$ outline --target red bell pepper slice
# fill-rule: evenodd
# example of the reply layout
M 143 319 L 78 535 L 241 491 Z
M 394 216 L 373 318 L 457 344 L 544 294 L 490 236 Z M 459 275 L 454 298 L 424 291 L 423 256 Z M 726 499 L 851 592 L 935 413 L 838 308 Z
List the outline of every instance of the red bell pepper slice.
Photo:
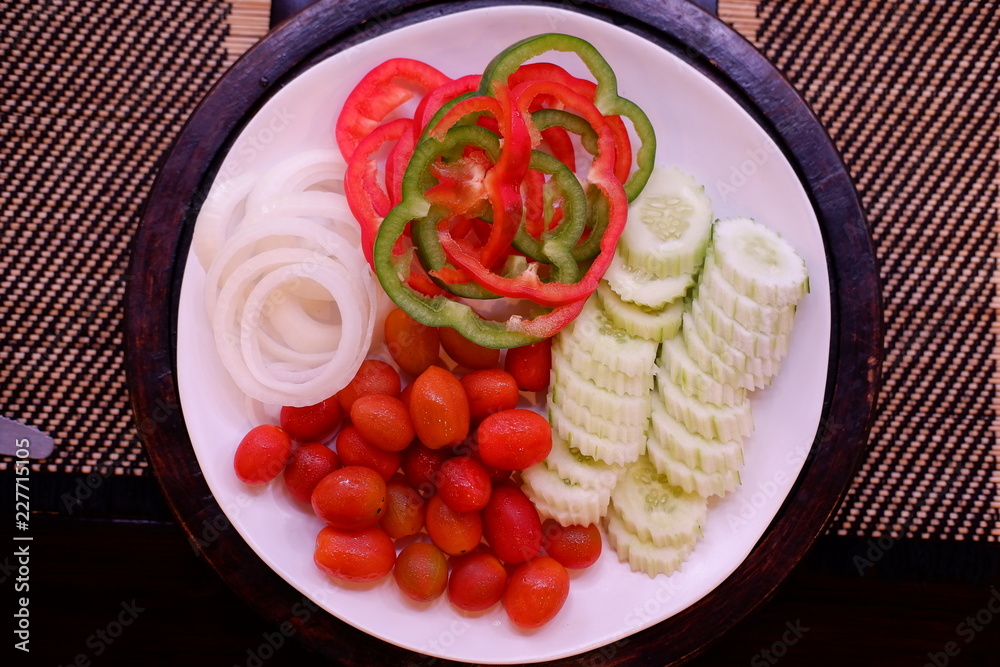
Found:
M 452 80 L 435 68 L 421 61 L 405 58 L 394 58 L 384 62 L 368 72 L 348 95 L 335 125 L 335 135 L 337 143 L 345 160 L 350 160 L 361 141 L 380 125 L 389 114 L 404 104 L 414 96 L 414 89 L 427 93 Z

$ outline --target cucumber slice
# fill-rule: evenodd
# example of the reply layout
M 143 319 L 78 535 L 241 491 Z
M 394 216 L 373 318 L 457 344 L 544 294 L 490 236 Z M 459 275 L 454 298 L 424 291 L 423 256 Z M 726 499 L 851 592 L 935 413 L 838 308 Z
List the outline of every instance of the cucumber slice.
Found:
M 695 494 L 706 499 L 713 496 L 722 497 L 740 486 L 740 474 L 738 470 L 729 470 L 714 472 L 707 472 L 701 469 L 688 466 L 674 458 L 666 448 L 652 440 L 648 443 L 647 454 L 654 466 L 666 479 L 670 484 L 681 489 L 686 493 Z
M 597 386 L 567 366 L 563 366 L 557 371 L 553 368 L 548 395 L 549 405 L 562 405 L 569 400 L 589 411 L 595 416 L 609 420 L 615 420 L 624 425 L 645 427 L 649 419 L 650 403 L 650 395 L 640 396 L 627 396 L 619 395 Z
M 595 489 L 609 493 L 617 483 L 621 471 L 620 467 L 611 465 L 584 455 L 571 446 L 563 439 L 554 434 L 551 451 L 545 460 L 546 465 L 564 479 L 574 482 L 582 486 Z
M 650 541 L 659 546 L 693 544 L 701 537 L 703 524 L 707 518 L 708 504 L 705 497 L 686 491 L 670 483 L 668 479 L 658 471 L 648 457 L 644 456 L 627 468 L 622 478 L 611 494 L 611 502 L 628 530 L 644 540 Z
M 694 274 L 683 274 L 679 276 L 660 278 L 646 271 L 627 265 L 617 250 L 604 276 L 610 286 L 623 300 L 650 308 L 660 309 L 670 303 L 684 298 L 695 282 Z
M 657 462 L 659 452 L 664 451 L 673 459 L 691 468 L 698 468 L 709 473 L 714 473 L 741 470 L 744 464 L 743 446 L 741 441 L 724 441 L 706 438 L 690 431 L 667 412 L 664 406 L 658 402 L 654 402 L 651 423 L 651 430 L 647 445 L 647 454 L 658 470 L 663 470 Z
M 665 375 L 664 381 L 668 381 L 677 385 L 689 396 L 699 401 L 716 405 L 740 405 L 746 400 L 746 389 L 721 382 L 702 370 L 689 355 L 684 340 L 679 338 L 666 341 L 662 344 L 658 362 L 658 374 Z
M 642 539 L 628 530 L 621 518 L 612 506 L 605 519 L 605 527 L 609 543 L 615 550 L 620 561 L 628 563 L 633 571 L 646 573 L 651 579 L 660 574 L 669 575 L 681 569 L 684 563 L 695 548 L 696 543 L 689 543 L 679 546 L 658 546 Z
M 710 315 L 708 311 L 713 307 L 710 301 L 699 294 L 690 303 L 689 320 L 709 349 L 717 353 L 728 345 L 748 356 L 779 361 L 787 354 L 790 342 L 789 336 L 785 334 L 768 334 L 746 328 L 738 322 L 721 313 Z
M 616 441 L 629 441 L 643 438 L 646 432 L 648 417 L 637 424 L 623 423 L 617 419 L 605 418 L 588 410 L 561 391 L 559 400 L 553 400 L 551 404 L 557 406 L 565 418 L 582 429 L 597 436 Z
M 557 521 L 565 525 L 598 523 L 607 510 L 610 498 L 610 492 L 587 487 L 564 479 L 544 463 L 539 463 L 521 471 L 522 487 L 525 493 L 533 502 L 539 500 Z
M 597 292 L 601 305 L 611 322 L 631 335 L 659 342 L 674 337 L 680 330 L 684 304 L 683 300 L 677 300 L 659 309 L 649 308 L 623 300 L 608 284 L 604 279 L 599 284 Z
M 710 256 L 702 272 L 695 299 L 705 307 L 707 315 L 713 315 L 712 329 L 727 337 L 731 337 L 723 328 L 727 323 L 713 321 L 720 316 L 730 318 L 747 329 L 769 335 L 789 335 L 791 331 L 796 307 L 792 305 L 781 307 L 763 305 L 744 295 L 739 294 L 735 289 L 724 277 Z
M 577 372 L 580 376 L 603 388 L 620 395 L 636 396 L 645 394 L 652 390 L 653 384 L 652 366 L 655 359 L 655 346 L 652 350 L 653 355 L 644 373 L 629 375 L 622 372 L 613 370 L 603 363 L 594 359 L 592 352 L 586 352 L 576 346 L 567 346 L 564 338 L 558 337 L 552 347 L 552 367 L 557 371 L 566 366 Z
M 749 218 L 731 218 L 717 221 L 714 226 L 710 253 L 723 275 L 738 292 L 766 305 L 781 307 L 795 304 L 809 292 L 808 275 L 804 261 L 790 244 L 775 231 Z
M 615 371 L 631 376 L 648 374 L 655 359 L 657 344 L 653 341 L 633 336 L 614 326 L 603 310 L 596 296 L 592 296 L 587 302 L 578 317 L 557 336 L 558 345 L 567 355 L 577 350 L 588 354 L 596 361 Z
M 701 402 L 687 395 L 675 384 L 664 378 L 663 382 L 657 382 L 657 399 L 661 400 L 667 412 L 690 431 L 709 439 L 715 439 L 724 441 L 739 440 L 749 436 L 753 430 L 753 423 L 750 400 L 746 398 L 740 405 L 728 406 L 717 406 Z
M 752 376 L 756 386 L 763 386 L 769 383 L 780 367 L 780 362 L 775 361 L 768 357 L 749 356 L 722 340 L 722 345 L 717 345 L 720 349 L 716 350 L 708 343 L 697 327 L 690 322 L 691 318 L 690 313 L 685 313 L 683 319 L 684 323 L 682 327 L 685 344 L 692 338 L 697 339 L 696 345 L 703 346 L 707 353 L 715 356 L 725 365 Z M 689 344 L 688 349 L 693 349 Z
M 635 461 L 645 451 L 646 443 L 646 436 L 632 440 L 611 440 L 588 432 L 568 419 L 557 404 L 549 404 L 549 417 L 555 437 L 563 438 L 569 447 L 577 449 L 582 454 L 609 464 L 618 464 L 623 465 Z
M 719 382 L 738 388 L 753 390 L 765 386 L 768 379 L 761 374 L 753 374 L 752 369 L 738 368 L 728 363 L 710 350 L 699 336 L 695 327 L 682 327 L 682 336 L 689 356 L 703 371 Z
M 688 174 L 676 168 L 655 167 L 641 194 L 629 205 L 629 220 L 620 238 L 618 246 L 625 264 L 660 278 L 694 273 L 700 268 L 712 233 L 712 213 L 711 202 L 700 185 Z

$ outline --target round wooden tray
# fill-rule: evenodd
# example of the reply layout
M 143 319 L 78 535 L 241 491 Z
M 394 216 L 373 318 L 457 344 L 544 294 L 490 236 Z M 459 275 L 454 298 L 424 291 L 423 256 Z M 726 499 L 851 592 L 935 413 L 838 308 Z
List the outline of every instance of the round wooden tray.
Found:
M 689 608 L 612 646 L 544 665 L 608 664 L 674 665 L 696 655 L 769 597 L 823 531 L 849 485 L 864 452 L 881 373 L 883 326 L 878 274 L 868 228 L 850 178 L 823 128 L 794 90 L 752 46 L 720 20 L 684 0 L 608 0 L 598 6 L 587 2 L 532 2 L 577 11 L 619 25 L 682 57 L 735 98 L 775 140 L 799 175 L 815 209 L 827 249 L 832 309 L 832 330 L 828 378 L 822 418 L 806 464 L 777 517 L 745 561 L 727 580 Z M 202 476 L 181 411 L 163 412 L 161 405 L 179 405 L 176 377 L 177 302 L 194 219 L 222 157 L 245 122 L 282 83 L 326 56 L 400 27 L 459 11 L 498 4 L 480 1 L 419 3 L 400 0 L 378 2 L 325 0 L 313 5 L 263 39 L 226 74 L 197 108 L 166 158 L 150 194 L 133 247 L 126 300 L 125 327 L 128 381 L 136 423 L 157 425 L 144 430 L 147 455 L 176 518 L 220 576 L 267 620 L 284 628 L 337 665 L 408 665 L 426 658 L 370 636 L 318 608 L 269 568 L 232 528 Z M 460 664 L 436 659 L 434 664 Z

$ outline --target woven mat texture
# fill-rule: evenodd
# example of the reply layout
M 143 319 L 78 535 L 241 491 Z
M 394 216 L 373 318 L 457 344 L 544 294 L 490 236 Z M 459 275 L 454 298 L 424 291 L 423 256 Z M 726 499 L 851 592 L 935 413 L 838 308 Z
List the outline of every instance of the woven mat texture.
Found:
M 776 63 L 817 112 L 845 157 L 871 222 L 881 268 L 888 330 L 885 380 L 869 454 L 831 530 L 837 534 L 1000 540 L 997 426 L 996 283 L 1000 6 L 994 1 L 861 3 L 850 0 L 721 0 L 719 12 Z M 267 0 L 163 0 L 117 3 L 77 0 L 36 3 L 17 0 L 0 5 L 0 413 L 43 429 L 56 439 L 58 453 L 36 467 L 52 471 L 145 475 L 148 471 L 128 408 L 120 331 L 127 253 L 141 205 L 163 154 L 198 100 L 235 57 L 266 30 Z
M 51 471 L 143 474 L 147 466 L 128 405 L 121 334 L 122 310 L 129 245 L 158 163 L 196 103 L 241 51 L 267 30 L 267 5 L 236 7 L 220 0 L 157 0 L 145 2 L 106 2 L 99 0 L 59 0 L 40 2 L 0 2 L 0 275 L 0 414 L 47 431 L 56 440 L 56 453 L 37 467 Z
M 719 14 L 751 40 L 786 75 L 817 113 L 844 157 L 868 215 L 881 268 L 887 332 L 884 383 L 868 455 L 831 529 L 837 534 L 997 541 L 1000 537 L 998 517 L 997 340 L 998 128 L 1000 124 L 1000 5 L 995 1 L 951 2 L 907 0 L 874 3 L 845 0 L 781 1 L 723 0 Z

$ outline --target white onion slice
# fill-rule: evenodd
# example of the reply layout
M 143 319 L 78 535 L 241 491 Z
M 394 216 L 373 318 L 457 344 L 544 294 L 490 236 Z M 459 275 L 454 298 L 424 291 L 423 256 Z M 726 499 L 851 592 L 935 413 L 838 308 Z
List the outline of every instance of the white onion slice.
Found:
M 216 255 L 228 237 L 244 217 L 247 196 L 256 183 L 258 177 L 258 173 L 250 173 L 222 182 L 215 183 L 201 207 L 192 238 L 192 249 L 204 269 L 208 271 Z
M 360 228 L 348 204 L 345 196 L 339 193 L 310 190 L 306 191 L 282 193 L 271 198 L 257 211 L 248 211 L 241 224 L 246 227 L 261 225 L 273 225 L 282 218 L 308 218 L 341 235 L 351 244 L 360 247 Z
M 347 167 L 337 149 L 315 149 L 289 157 L 264 173 L 248 196 L 247 207 L 250 212 L 263 209 L 271 199 L 284 193 L 317 190 L 344 194 L 343 180 Z

